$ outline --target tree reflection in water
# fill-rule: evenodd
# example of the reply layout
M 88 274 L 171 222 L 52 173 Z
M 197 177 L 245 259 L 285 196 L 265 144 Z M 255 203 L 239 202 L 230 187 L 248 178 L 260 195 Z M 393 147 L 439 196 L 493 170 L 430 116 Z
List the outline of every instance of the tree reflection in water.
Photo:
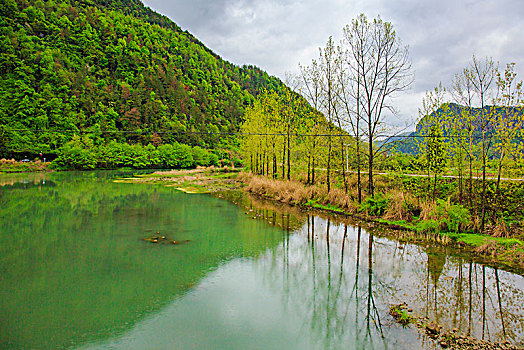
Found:
M 521 276 L 476 263 L 469 256 L 449 255 L 442 247 L 425 247 L 401 243 L 383 236 L 375 236 L 360 227 L 337 221 L 336 218 L 307 215 L 297 219 L 296 215 L 282 214 L 277 224 L 274 212 L 270 210 L 263 214 L 267 220 L 282 227 L 284 234 L 282 244 L 268 252 L 255 262 L 268 283 L 279 289 L 278 279 L 283 280 L 285 300 L 288 311 L 304 316 L 301 333 L 317 340 L 317 346 L 324 348 L 350 347 L 354 348 L 415 347 L 434 347 L 433 341 L 410 328 L 405 329 L 395 324 L 388 312 L 391 305 L 406 302 L 415 314 L 428 317 L 443 325 L 445 329 L 457 328 L 478 338 L 496 341 L 508 340 L 517 345 L 522 345 L 524 319 L 523 300 L 524 280 Z

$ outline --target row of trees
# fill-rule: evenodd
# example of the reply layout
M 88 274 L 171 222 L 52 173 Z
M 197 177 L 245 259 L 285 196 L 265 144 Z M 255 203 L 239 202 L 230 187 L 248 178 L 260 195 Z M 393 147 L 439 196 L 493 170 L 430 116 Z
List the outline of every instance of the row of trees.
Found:
M 385 128 L 385 111 L 395 112 L 390 100 L 397 94 L 407 89 L 413 81 L 413 77 L 407 47 L 402 44 L 391 24 L 378 17 L 370 22 L 363 13 L 344 28 L 342 41 L 337 47 L 330 36 L 325 48 L 320 49 L 319 58 L 312 61 L 309 66 L 302 67 L 298 87 L 314 108 L 325 114 L 330 130 L 334 127 L 348 131 L 352 137 L 357 166 L 359 203 L 362 199 L 361 176 L 361 168 L 363 161 L 367 159 L 368 183 L 368 192 L 372 197 L 374 193 L 373 171 L 376 157 L 384 147 L 376 147 L 378 138 Z M 327 136 L 328 148 L 327 175 L 328 191 L 330 186 L 331 156 L 333 145 L 332 138 Z M 340 153 L 344 158 L 344 145 L 343 138 L 339 138 Z M 347 181 L 344 175 L 343 179 L 347 193 Z M 364 143 L 367 149 L 363 150 Z
M 244 131 L 257 130 L 257 125 L 266 127 L 265 132 L 275 134 L 275 141 L 271 150 L 271 155 L 276 148 L 279 133 L 285 134 L 282 140 L 287 140 L 288 144 L 281 146 L 281 154 L 288 153 L 288 173 L 291 166 L 289 160 L 291 151 L 289 134 L 300 133 L 296 140 L 297 148 L 301 150 L 307 160 L 308 174 L 308 182 L 315 182 L 314 169 L 317 164 L 326 168 L 326 184 L 329 192 L 332 184 L 332 174 L 335 169 L 340 171 L 345 190 L 348 191 L 347 175 L 344 169 L 344 160 L 350 146 L 356 159 L 358 183 L 358 201 L 362 202 L 362 186 L 361 173 L 364 163 L 367 163 L 368 179 L 368 192 L 372 197 L 374 193 L 373 172 L 377 155 L 385 149 L 377 146 L 377 141 L 385 126 L 384 120 L 386 111 L 395 112 L 391 103 L 391 98 L 408 88 L 413 79 L 407 46 L 402 45 L 391 23 L 385 22 L 379 17 L 369 22 L 365 15 L 360 15 L 349 25 L 344 28 L 344 38 L 337 46 L 330 36 L 325 47 L 319 49 L 319 57 L 306 66 L 300 66 L 300 74 L 295 78 L 294 87 L 308 102 L 311 109 L 296 106 L 305 103 L 300 99 L 287 96 L 269 96 L 272 101 L 280 101 L 275 108 L 273 102 L 268 102 L 267 96 L 259 98 L 252 109 L 248 111 Z M 244 149 L 248 159 L 264 154 L 262 150 L 262 140 L 256 141 L 254 137 L 247 137 Z M 259 155 L 253 154 L 254 149 Z
M 524 153 L 524 145 L 522 141 L 524 124 L 522 82 L 517 81 L 513 62 L 507 65 L 502 73 L 491 58 L 480 60 L 474 56 L 470 64 L 454 77 L 451 87 L 447 89 L 440 84 L 433 90 L 426 93 L 420 111 L 421 116 L 419 146 L 425 159 L 428 175 L 432 172 L 435 183 L 438 174 L 442 173 L 448 164 L 454 169 L 459 183 L 459 201 L 463 202 L 466 197 L 471 209 L 478 207 L 480 216 L 480 229 L 484 230 L 487 211 L 487 202 L 488 174 L 496 173 L 495 203 L 499 202 L 501 176 L 509 163 L 519 161 Z M 480 204 L 473 203 L 473 185 L 476 174 L 480 174 L 481 188 Z
M 323 140 L 317 136 L 329 132 L 329 124 L 318 111 L 310 107 L 304 99 L 297 94 L 290 92 L 279 94 L 273 91 L 263 91 L 255 101 L 252 107 L 247 109 L 244 123 L 240 129 L 243 135 L 241 147 L 244 159 L 255 173 L 271 176 L 276 179 L 280 174 L 282 178 L 290 179 L 292 167 L 299 168 L 307 168 L 307 184 L 315 183 L 315 167 L 323 164 L 324 153 L 322 148 Z
M 344 28 L 344 38 L 337 46 L 330 37 L 325 47 L 319 50 L 319 57 L 306 66 L 300 66 L 300 74 L 291 81 L 298 94 L 289 93 L 263 92 L 246 112 L 246 120 L 242 128 L 243 135 L 242 148 L 244 157 L 255 173 L 290 179 L 290 171 L 307 174 L 303 179 L 310 185 L 319 180 L 316 172 L 321 171 L 329 194 L 334 184 L 348 192 L 349 182 L 347 168 L 354 170 L 357 178 L 358 202 L 362 202 L 365 195 L 373 197 L 375 193 L 374 172 L 396 163 L 404 170 L 426 172 L 428 188 L 417 192 L 435 201 L 438 196 L 437 186 L 438 178 L 447 169 L 457 176 L 458 188 L 457 202 L 469 206 L 479 219 L 478 229 L 484 230 L 487 215 L 490 171 L 496 171 L 495 202 L 500 199 L 500 184 L 505 167 L 523 156 L 522 132 L 524 124 L 522 82 L 517 82 L 514 64 L 508 64 L 502 73 L 492 59 L 479 60 L 474 56 L 470 65 L 454 78 L 450 88 L 446 89 L 441 84 L 424 97 L 420 111 L 420 121 L 410 143 L 415 156 L 408 157 L 394 152 L 398 142 L 382 138 L 383 133 L 392 133 L 385 121 L 385 117 L 396 112 L 391 102 L 394 96 L 407 89 L 413 80 L 407 47 L 403 46 L 390 24 L 379 17 L 371 21 L 361 14 L 349 25 Z M 367 171 L 367 179 L 361 175 Z M 386 162 L 378 165 L 377 160 Z
M 106 144 L 96 145 L 93 143 L 92 139 L 87 136 L 82 137 L 75 135 L 72 139 L 61 148 L 58 154 L 58 158 L 53 161 L 54 166 L 67 169 L 93 169 L 97 168 L 112 169 L 123 167 L 131 167 L 136 169 L 155 168 L 191 168 L 197 166 L 202 166 L 219 165 L 219 156 L 211 151 L 202 148 L 198 146 L 193 147 L 183 144 L 176 143 L 170 144 L 164 144 L 157 147 L 151 144 L 144 146 L 139 144 L 133 145 L 112 141 Z

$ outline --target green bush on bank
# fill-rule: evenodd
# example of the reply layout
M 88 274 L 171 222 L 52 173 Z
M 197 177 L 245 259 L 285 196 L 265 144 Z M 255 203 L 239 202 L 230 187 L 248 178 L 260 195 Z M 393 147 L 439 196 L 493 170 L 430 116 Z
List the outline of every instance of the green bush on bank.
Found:
M 471 223 L 471 216 L 468 209 L 461 205 L 457 204 L 452 204 L 448 201 L 437 199 L 437 202 L 432 214 L 433 215 L 446 225 L 448 231 L 455 232 L 461 232 L 465 227 Z
M 360 206 L 359 210 L 366 213 L 371 216 L 383 216 L 388 206 L 389 200 L 383 194 L 379 193 L 373 197 L 367 197 L 364 201 Z
M 87 137 L 74 136 L 72 140 L 64 145 L 60 150 L 57 158 L 53 162 L 54 167 L 60 169 L 69 169 L 86 170 L 98 168 L 111 169 L 123 167 L 129 167 L 137 169 L 154 168 L 175 168 L 180 169 L 191 168 L 197 166 L 205 166 L 218 165 L 219 161 L 218 156 L 211 151 L 200 147 L 193 147 L 183 144 L 176 143 L 170 144 L 164 144 L 157 147 L 151 144 L 144 146 L 140 144 L 131 145 L 126 143 L 119 143 L 115 141 L 100 145 L 94 145 L 93 141 Z

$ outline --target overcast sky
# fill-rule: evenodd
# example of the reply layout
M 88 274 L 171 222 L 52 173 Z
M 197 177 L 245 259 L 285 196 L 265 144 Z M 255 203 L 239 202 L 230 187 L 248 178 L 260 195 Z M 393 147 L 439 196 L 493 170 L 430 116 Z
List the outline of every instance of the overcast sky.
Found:
M 444 0 L 436 1 L 414 0 L 177 0 L 144 0 L 145 5 L 169 17 L 184 29 L 189 31 L 211 49 L 225 59 L 239 65 L 253 64 L 284 80 L 285 72 L 298 73 L 298 64 L 307 65 L 318 56 L 318 48 L 324 46 L 330 34 L 337 42 L 341 38 L 342 28 L 360 13 L 365 13 L 369 19 L 380 15 L 386 21 L 392 22 L 399 37 L 404 44 L 408 45 L 415 75 L 415 80 L 411 90 L 395 99 L 395 104 L 399 112 L 399 118 L 390 121 L 399 125 L 412 122 L 417 119 L 418 109 L 425 91 L 434 87 L 441 81 L 445 86 L 449 86 L 453 76 L 467 66 L 473 54 L 480 58 L 488 56 L 499 62 L 501 67 L 510 62 L 515 62 L 519 80 L 524 80 L 524 43 L 524 0 Z

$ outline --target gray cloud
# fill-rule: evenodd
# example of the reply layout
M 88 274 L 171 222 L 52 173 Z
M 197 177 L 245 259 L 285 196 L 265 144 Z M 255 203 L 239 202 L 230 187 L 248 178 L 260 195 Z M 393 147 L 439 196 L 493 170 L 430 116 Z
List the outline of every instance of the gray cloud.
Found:
M 415 81 L 411 90 L 395 100 L 401 117 L 392 123 L 401 124 L 415 119 L 424 91 L 431 89 L 440 82 L 449 86 L 453 76 L 469 63 L 473 54 L 479 57 L 489 56 L 503 65 L 509 62 L 516 62 L 518 72 L 522 72 L 524 65 L 524 0 L 450 0 L 432 1 L 410 0 L 326 0 L 322 1 L 304 0 L 210 0 L 145 0 L 145 4 L 171 18 L 178 24 L 191 32 L 214 51 L 224 58 L 237 64 L 253 64 L 283 79 L 286 72 L 296 72 L 298 63 L 307 64 L 318 55 L 318 47 L 323 46 L 331 34 L 338 42 L 342 33 L 342 28 L 360 13 L 365 13 L 370 19 L 380 14 L 384 20 L 392 22 L 403 43 L 409 46 L 415 74 Z

